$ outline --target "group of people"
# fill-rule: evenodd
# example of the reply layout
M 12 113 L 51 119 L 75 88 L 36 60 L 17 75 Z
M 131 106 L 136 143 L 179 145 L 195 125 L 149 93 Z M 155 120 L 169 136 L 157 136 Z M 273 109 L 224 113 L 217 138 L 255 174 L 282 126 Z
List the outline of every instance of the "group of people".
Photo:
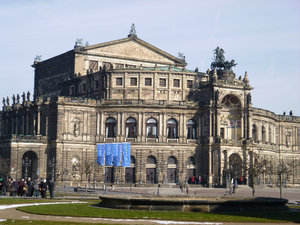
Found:
M 13 178 L 9 177 L 8 179 L 2 178 L 0 178 L 0 195 L 9 196 L 16 196 L 31 197 L 38 198 L 41 196 L 42 198 L 46 198 L 46 193 L 48 189 L 49 191 L 50 195 L 50 199 L 54 197 L 54 193 L 53 195 L 55 184 L 54 182 L 51 178 L 47 183 L 47 179 L 37 179 L 31 180 L 31 178 L 21 179 L 17 180 Z

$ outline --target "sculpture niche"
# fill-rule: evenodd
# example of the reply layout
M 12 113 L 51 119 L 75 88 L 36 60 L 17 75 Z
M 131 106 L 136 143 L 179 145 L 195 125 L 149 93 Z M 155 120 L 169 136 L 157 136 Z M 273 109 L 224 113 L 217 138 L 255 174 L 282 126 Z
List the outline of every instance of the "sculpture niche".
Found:
M 233 80 L 235 77 L 235 75 L 233 71 L 232 72 L 232 67 L 234 67 L 238 64 L 233 60 L 229 61 L 231 62 L 225 60 L 225 56 L 224 55 L 225 51 L 222 48 L 218 47 L 215 49 L 214 50 L 214 56 L 213 60 L 214 60 L 211 64 L 211 66 L 212 72 L 215 68 L 219 79 L 228 79 Z

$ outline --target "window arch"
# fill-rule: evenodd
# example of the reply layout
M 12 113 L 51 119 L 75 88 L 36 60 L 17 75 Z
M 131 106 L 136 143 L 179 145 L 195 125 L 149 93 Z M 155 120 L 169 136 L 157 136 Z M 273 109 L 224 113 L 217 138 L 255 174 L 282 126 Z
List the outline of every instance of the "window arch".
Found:
M 116 136 L 116 120 L 113 118 L 108 118 L 106 122 L 106 137 L 108 138 L 112 138 Z
M 252 127 L 252 138 L 254 142 L 257 142 L 257 128 L 255 124 L 253 124 Z
M 157 121 L 153 118 L 151 118 L 147 120 L 146 125 L 147 138 L 157 138 Z
M 137 131 L 136 124 L 136 120 L 133 118 L 128 118 L 126 122 L 126 137 L 129 138 L 135 138 L 136 136 Z
M 146 165 L 147 164 L 153 164 L 151 165 L 156 164 L 156 158 L 153 156 L 149 156 L 147 159 Z
M 176 139 L 177 137 L 177 121 L 174 119 L 169 119 L 167 122 L 167 138 Z
M 196 139 L 196 127 L 197 127 L 195 122 L 193 121 L 195 120 L 188 120 L 187 123 L 187 139 Z
M 177 163 L 177 161 L 175 157 L 174 156 L 170 156 L 168 159 L 168 165 L 176 165 Z
M 234 95 L 228 94 L 230 95 L 226 95 L 222 100 L 222 103 L 221 103 L 223 107 L 232 108 L 236 108 L 241 107 L 241 104 L 239 99 Z

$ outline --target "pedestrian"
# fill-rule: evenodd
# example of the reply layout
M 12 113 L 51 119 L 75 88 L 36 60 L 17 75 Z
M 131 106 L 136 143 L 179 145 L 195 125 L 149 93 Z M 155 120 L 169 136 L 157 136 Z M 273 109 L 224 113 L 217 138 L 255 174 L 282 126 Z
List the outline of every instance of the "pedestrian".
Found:
M 33 194 L 34 198 L 39 198 L 39 180 L 38 179 L 34 179 L 34 181 L 32 183 Z
M 18 196 L 23 196 L 24 194 L 24 189 L 23 191 L 24 183 L 24 179 L 20 179 L 18 183 Z
M 49 184 L 48 182 L 48 187 L 50 194 L 50 198 L 53 198 L 54 196 L 54 190 L 55 184 L 53 180 L 54 179 L 50 179 Z
M 187 183 L 186 185 L 186 193 L 188 196 L 189 192 L 189 188 Z
M 18 183 L 16 179 L 14 177 L 13 179 L 12 185 L 13 187 L 13 196 L 15 197 L 17 195 L 18 189 Z
M 0 178 L 0 195 L 2 195 L 2 188 L 4 184 L 3 182 L 3 178 Z
M 46 179 L 41 179 L 39 186 L 41 194 L 42 199 L 43 198 L 46 198 L 46 194 L 47 188 Z
M 9 194 L 9 196 L 13 196 L 13 189 L 12 180 L 13 179 L 9 178 L 6 183 L 6 190 Z
M 27 178 L 24 182 L 23 189 L 23 195 L 25 195 L 25 197 L 29 197 L 28 193 L 29 189 L 28 191 L 29 187 L 27 182 Z

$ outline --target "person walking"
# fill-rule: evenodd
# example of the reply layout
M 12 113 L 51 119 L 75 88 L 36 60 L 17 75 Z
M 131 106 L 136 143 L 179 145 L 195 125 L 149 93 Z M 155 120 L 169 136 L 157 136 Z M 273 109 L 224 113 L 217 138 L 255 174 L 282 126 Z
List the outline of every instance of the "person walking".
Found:
M 34 198 L 39 198 L 39 180 L 38 179 L 34 179 L 33 184 L 32 182 L 33 194 Z
M 50 179 L 49 184 L 48 182 L 48 187 L 50 194 L 50 198 L 53 198 L 54 196 L 54 190 L 55 184 L 53 180 L 54 179 Z
M 46 198 L 46 194 L 47 188 L 46 179 L 41 179 L 41 181 L 39 185 L 40 190 L 41 194 L 42 199 L 43 198 Z

